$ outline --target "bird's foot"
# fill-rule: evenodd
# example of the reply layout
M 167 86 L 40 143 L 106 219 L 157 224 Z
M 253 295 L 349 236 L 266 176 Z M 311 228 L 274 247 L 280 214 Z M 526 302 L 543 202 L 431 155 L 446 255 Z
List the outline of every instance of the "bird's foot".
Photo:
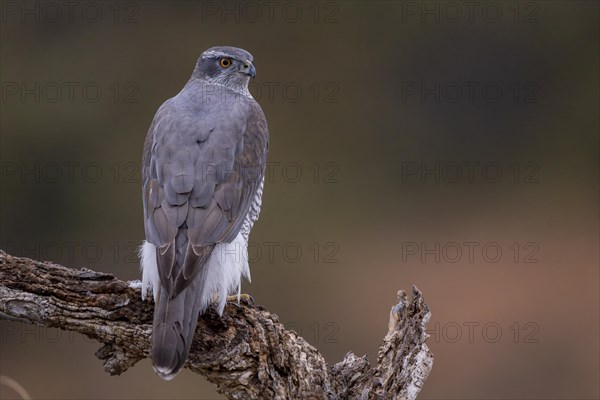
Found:
M 227 301 L 236 303 L 238 305 L 242 302 L 249 305 L 254 305 L 254 300 L 252 296 L 244 293 L 239 295 L 232 295 L 227 297 Z

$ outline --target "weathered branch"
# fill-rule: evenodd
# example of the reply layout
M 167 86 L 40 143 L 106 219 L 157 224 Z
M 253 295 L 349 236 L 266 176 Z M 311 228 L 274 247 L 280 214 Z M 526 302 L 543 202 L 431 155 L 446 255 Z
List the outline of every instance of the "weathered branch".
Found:
M 348 353 L 343 361 L 329 367 L 319 352 L 293 331 L 286 330 L 277 317 L 262 307 L 244 302 L 240 304 L 228 304 L 222 318 L 211 312 L 200 317 L 186 368 L 204 376 L 216 385 L 219 392 L 233 399 L 415 399 L 432 367 L 433 357 L 424 341 L 428 336 L 425 331 L 430 314 L 419 290 L 413 287 L 413 299 L 408 301 L 403 291 L 398 292 L 398 302 L 391 310 L 388 332 L 379 349 L 377 366 L 372 368 L 366 358 Z M 0 317 L 50 327 L 79 332 L 104 344 L 95 355 L 104 361 L 104 369 L 113 375 L 122 373 L 149 354 L 153 304 L 149 301 L 143 302 L 138 288 L 111 275 L 86 269 L 74 270 L 55 264 L 11 256 L 0 250 Z

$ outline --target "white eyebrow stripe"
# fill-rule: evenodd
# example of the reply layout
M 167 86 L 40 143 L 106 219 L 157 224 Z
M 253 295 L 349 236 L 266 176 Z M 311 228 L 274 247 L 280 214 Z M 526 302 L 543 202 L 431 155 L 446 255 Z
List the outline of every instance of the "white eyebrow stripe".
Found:
M 202 58 L 217 57 L 225 57 L 232 58 L 234 57 L 226 53 L 217 51 L 207 51 L 203 53 Z

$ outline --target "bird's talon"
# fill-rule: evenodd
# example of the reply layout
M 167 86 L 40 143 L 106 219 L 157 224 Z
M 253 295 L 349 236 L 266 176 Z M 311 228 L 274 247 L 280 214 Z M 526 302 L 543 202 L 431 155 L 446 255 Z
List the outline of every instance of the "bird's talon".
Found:
M 252 296 L 248 294 L 240 294 L 238 299 L 238 295 L 232 295 L 227 297 L 227 301 L 229 302 L 233 302 L 239 305 L 241 301 L 242 302 L 249 305 L 254 305 L 254 300 Z

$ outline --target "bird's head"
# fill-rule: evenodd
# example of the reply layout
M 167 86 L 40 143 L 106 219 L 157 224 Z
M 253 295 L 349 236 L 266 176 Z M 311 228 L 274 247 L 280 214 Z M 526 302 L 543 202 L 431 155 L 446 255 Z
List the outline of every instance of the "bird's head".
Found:
M 254 65 L 252 64 L 253 58 L 251 54 L 243 49 L 232 47 L 221 46 L 219 47 L 213 47 L 203 52 L 197 62 L 193 75 L 196 78 L 202 79 L 209 83 L 224 86 L 238 93 L 248 93 L 248 85 L 250 77 L 254 78 L 257 74 Z

